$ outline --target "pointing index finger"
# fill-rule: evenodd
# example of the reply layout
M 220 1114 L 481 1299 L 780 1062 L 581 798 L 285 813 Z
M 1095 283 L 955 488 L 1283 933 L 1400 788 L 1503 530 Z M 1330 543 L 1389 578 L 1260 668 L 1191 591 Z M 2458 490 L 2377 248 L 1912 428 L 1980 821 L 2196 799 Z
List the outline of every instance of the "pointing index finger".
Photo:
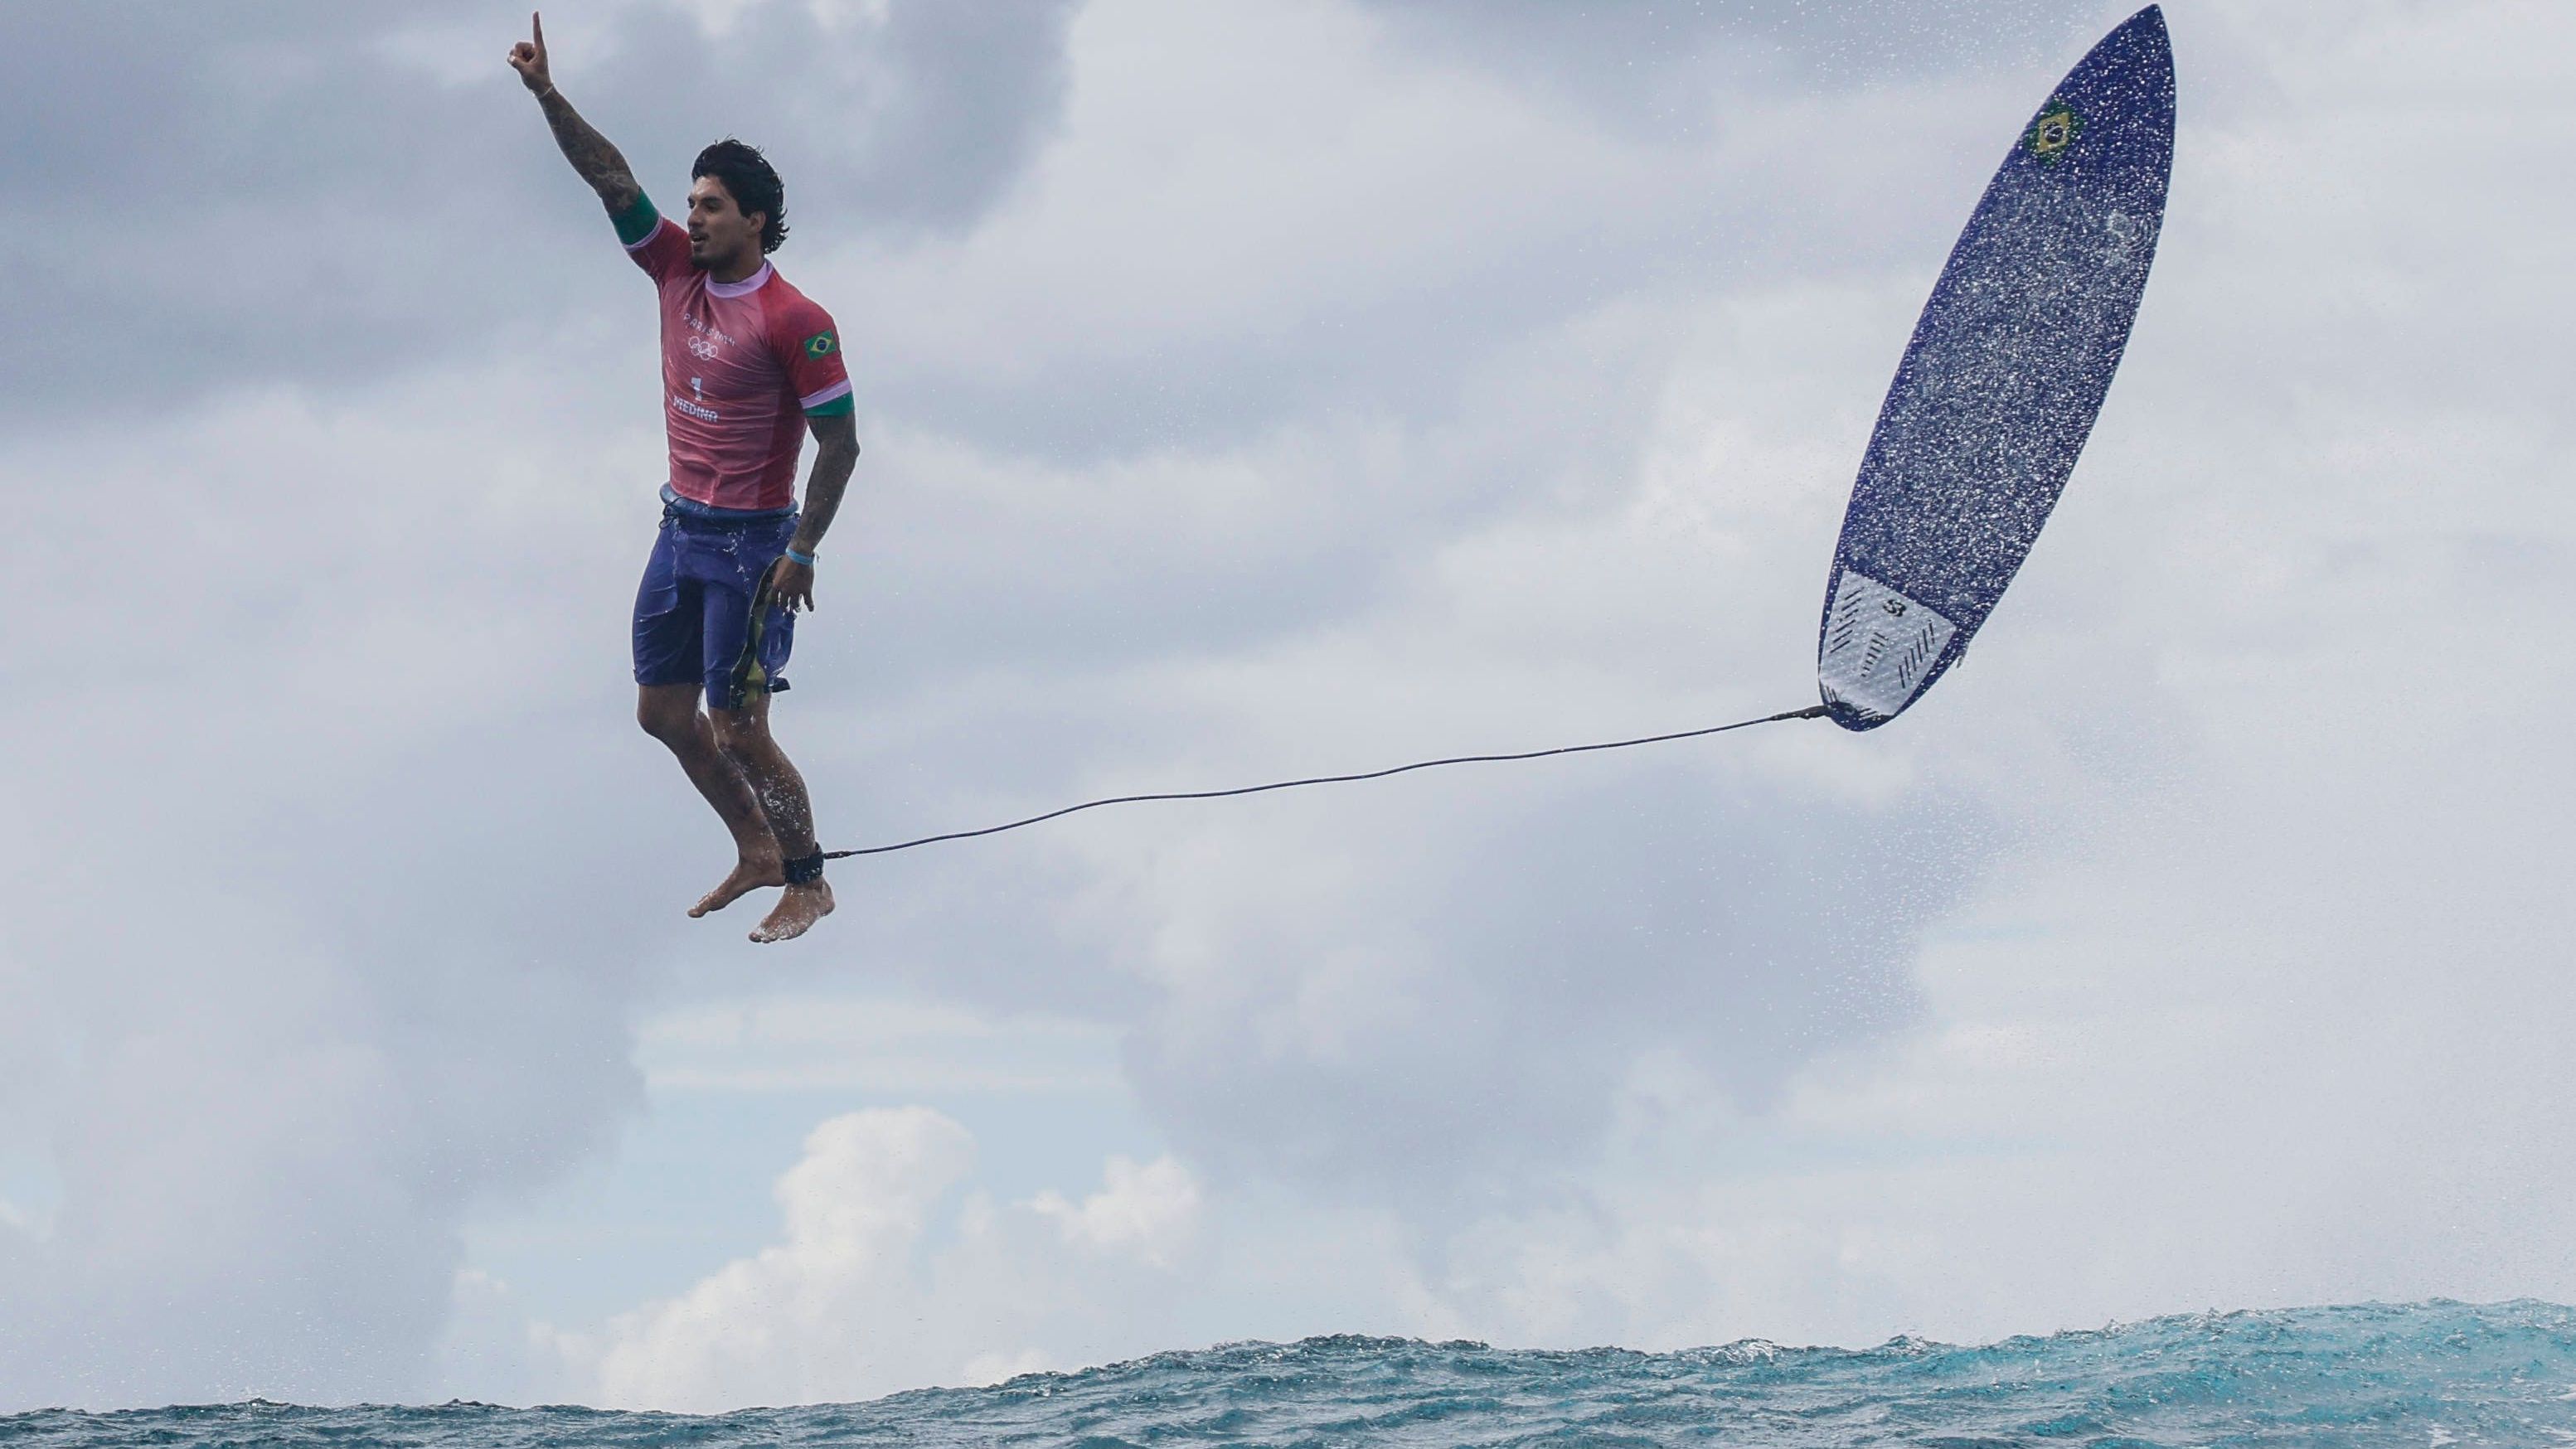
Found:
M 532 34 L 534 46 L 541 55 L 544 51 L 544 41 L 542 31 L 541 14 L 532 10 Z

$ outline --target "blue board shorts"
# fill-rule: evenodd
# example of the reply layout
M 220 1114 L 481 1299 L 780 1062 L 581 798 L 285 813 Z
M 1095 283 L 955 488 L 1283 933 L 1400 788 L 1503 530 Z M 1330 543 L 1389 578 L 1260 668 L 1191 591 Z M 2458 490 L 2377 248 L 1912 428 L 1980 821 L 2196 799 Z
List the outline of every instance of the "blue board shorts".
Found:
M 752 600 L 764 576 L 791 540 L 798 522 L 797 513 L 721 516 L 701 513 L 669 500 L 639 587 L 632 624 L 634 676 L 638 686 L 700 683 L 710 709 L 745 708 L 737 680 L 749 632 Z M 789 687 L 780 674 L 793 648 L 793 613 L 773 605 L 762 625 L 758 660 L 772 693 Z

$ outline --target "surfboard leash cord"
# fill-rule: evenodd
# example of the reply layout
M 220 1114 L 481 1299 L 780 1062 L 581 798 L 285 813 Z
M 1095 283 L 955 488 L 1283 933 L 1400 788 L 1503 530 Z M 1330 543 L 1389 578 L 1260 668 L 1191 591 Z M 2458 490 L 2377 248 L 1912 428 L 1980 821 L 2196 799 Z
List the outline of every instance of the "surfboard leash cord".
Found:
M 1783 721 L 1826 717 L 1829 707 L 1821 704 L 1709 727 L 1639 737 L 1519 752 L 1454 756 L 1419 761 L 1367 772 L 1298 778 L 1224 789 L 1123 795 L 1090 800 L 1002 824 L 926 836 L 895 843 L 825 852 L 825 860 L 888 854 L 934 844 L 1000 834 L 1098 808 L 1139 803 L 1219 799 L 1321 785 L 1371 781 L 1423 770 L 1463 764 L 1517 762 L 1557 756 L 1615 750 L 1710 736 Z

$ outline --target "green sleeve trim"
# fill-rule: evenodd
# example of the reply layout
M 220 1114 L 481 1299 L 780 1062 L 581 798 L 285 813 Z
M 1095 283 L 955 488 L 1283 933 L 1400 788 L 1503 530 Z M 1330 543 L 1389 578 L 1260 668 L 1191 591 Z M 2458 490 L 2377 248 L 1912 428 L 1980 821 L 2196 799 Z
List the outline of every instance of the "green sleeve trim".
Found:
M 854 412 L 854 395 L 847 393 L 804 411 L 808 418 L 819 418 L 849 415 Z
M 623 245 L 632 247 L 648 238 L 658 226 L 662 218 L 648 197 L 639 191 L 636 201 L 624 212 L 613 218 L 618 238 Z

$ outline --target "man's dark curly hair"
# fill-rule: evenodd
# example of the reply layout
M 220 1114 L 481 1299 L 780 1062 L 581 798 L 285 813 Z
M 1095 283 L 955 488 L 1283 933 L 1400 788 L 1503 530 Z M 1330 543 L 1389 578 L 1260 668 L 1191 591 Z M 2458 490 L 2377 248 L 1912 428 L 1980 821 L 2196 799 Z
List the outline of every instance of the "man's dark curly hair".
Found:
M 697 157 L 691 172 L 692 181 L 712 176 L 723 185 L 743 214 L 764 213 L 766 218 L 761 237 L 762 252 L 775 252 L 787 236 L 782 181 L 759 149 L 730 136 L 706 147 Z

